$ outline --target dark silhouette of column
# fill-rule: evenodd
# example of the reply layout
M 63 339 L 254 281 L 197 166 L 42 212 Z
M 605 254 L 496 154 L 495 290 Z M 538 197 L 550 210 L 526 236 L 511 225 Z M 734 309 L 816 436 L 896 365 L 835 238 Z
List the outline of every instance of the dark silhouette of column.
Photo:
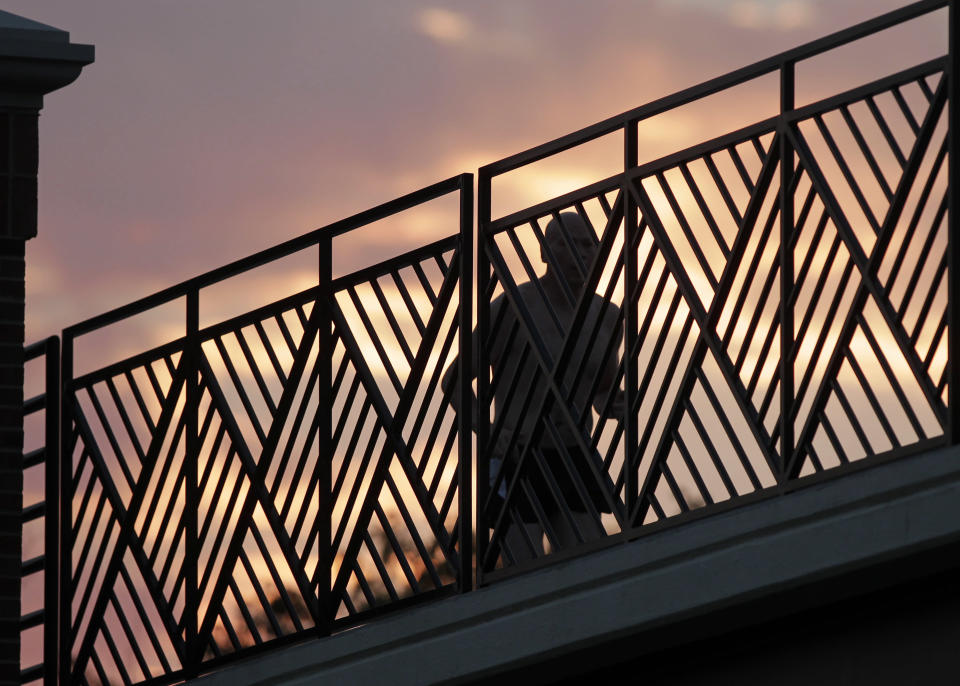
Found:
M 25 242 L 37 234 L 38 118 L 45 94 L 71 83 L 94 57 L 94 46 L 71 44 L 67 32 L 5 12 L 0 11 L 0 685 L 20 684 L 20 656 L 19 626 L 20 608 L 23 422 L 23 363 L 25 300 Z M 48 510 L 46 516 L 56 516 Z

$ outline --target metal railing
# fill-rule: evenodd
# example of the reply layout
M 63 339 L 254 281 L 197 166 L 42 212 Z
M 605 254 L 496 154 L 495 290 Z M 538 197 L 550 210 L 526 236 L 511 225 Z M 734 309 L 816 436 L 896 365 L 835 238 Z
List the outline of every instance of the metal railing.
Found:
M 946 229 L 954 192 L 949 180 L 954 110 L 948 109 L 957 52 L 935 59 L 801 108 L 795 108 L 795 75 L 798 62 L 947 6 L 948 2 L 919 2 L 481 168 L 478 177 L 478 486 L 478 570 L 485 582 L 533 567 L 550 555 L 577 554 L 736 505 L 795 489 L 823 477 L 952 442 L 951 367 L 956 316 L 953 269 L 957 241 Z M 639 126 L 648 119 L 771 73 L 779 74 L 779 115 L 648 163 L 638 164 Z M 492 219 L 493 179 L 617 132 L 623 137 L 623 172 L 525 210 Z
M 369 619 L 383 609 L 470 588 L 471 568 L 470 510 L 466 452 L 452 408 L 440 396 L 439 375 L 469 311 L 472 257 L 470 243 L 472 176 L 463 174 L 66 329 L 63 334 L 63 445 L 61 550 L 66 561 L 60 595 L 61 677 L 62 683 L 132 683 L 176 681 L 268 645 L 320 635 Z M 446 238 L 340 278 L 332 278 L 333 238 L 452 192 L 461 194 L 460 227 Z M 206 290 L 273 261 L 307 250 L 315 255 L 317 285 L 244 314 L 201 328 L 200 312 Z M 81 375 L 73 373 L 76 341 L 107 326 L 176 301 L 184 307 L 184 333 L 171 342 Z M 373 321 L 389 323 L 389 330 L 375 330 Z M 399 357 L 385 348 L 391 343 L 400 350 Z
M 952 28 L 957 20 L 953 2 L 924 0 L 479 169 L 475 320 L 472 174 L 460 175 L 64 330 L 58 518 L 48 519 L 48 540 L 59 546 L 60 584 L 46 598 L 47 670 L 63 683 L 168 683 L 269 647 L 330 633 L 396 609 L 482 584 L 872 465 L 956 441 L 956 280 L 954 119 L 957 58 L 952 29 L 948 54 L 799 108 L 794 97 L 797 63 L 947 6 Z M 779 74 L 779 114 L 640 165 L 638 128 L 645 120 L 769 74 Z M 623 139 L 622 172 L 505 217 L 492 218 L 493 179 L 619 131 Z M 343 277 L 333 278 L 334 237 L 451 193 L 460 194 L 458 233 Z M 241 314 L 200 325 L 205 292 L 304 250 L 315 257 L 315 285 Z M 131 318 L 175 303 L 182 309 L 175 339 L 82 374 L 74 372 L 77 341 Z

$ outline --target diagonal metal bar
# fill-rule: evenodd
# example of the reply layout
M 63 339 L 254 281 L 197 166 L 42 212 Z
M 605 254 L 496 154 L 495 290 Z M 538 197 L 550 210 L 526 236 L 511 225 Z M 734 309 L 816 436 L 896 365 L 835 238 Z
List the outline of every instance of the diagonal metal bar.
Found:
M 243 328 L 237 328 L 233 332 L 252 376 L 268 409 L 269 413 L 272 415 L 276 414 L 276 404 L 273 398 L 267 383 L 257 363 L 244 333 Z
M 264 328 L 263 321 L 254 322 L 254 327 L 262 346 L 262 348 L 266 353 L 275 373 L 280 381 L 281 385 L 285 385 L 287 378 L 282 366 L 276 354 L 275 348 Z
M 368 282 L 376 297 L 399 346 L 400 346 L 408 365 L 413 363 L 414 355 L 409 346 L 407 340 L 407 336 L 403 331 L 388 301 L 384 292 L 377 279 L 373 279 Z
M 730 254 L 730 248 L 726 239 L 723 235 L 713 215 L 713 213 L 701 192 L 698 184 L 690 171 L 688 162 L 682 162 L 679 166 L 682 176 L 695 200 L 700 211 L 720 249 L 725 260 L 729 258 Z
M 911 238 L 917 235 L 917 227 L 928 202 L 940 170 L 946 158 L 948 140 L 945 135 L 943 143 L 932 166 L 931 171 L 920 193 L 912 216 L 905 234 Z M 918 268 L 922 268 L 947 209 L 948 195 L 945 189 L 942 202 L 935 218 L 931 225 L 926 239 L 916 262 Z M 905 260 L 912 241 L 905 240 L 899 250 L 887 276 L 888 285 L 895 283 Z M 912 291 L 912 287 L 908 286 L 906 292 Z
M 846 362 L 852 371 L 861 390 L 874 413 L 886 437 L 894 447 L 899 447 L 900 443 L 886 413 L 864 372 L 852 351 L 848 347 L 845 357 Z M 851 421 L 855 421 L 855 416 L 851 413 Z M 858 323 L 862 321 L 862 317 L 858 317 Z M 835 379 L 838 385 L 840 379 Z
M 234 365 L 223 341 L 223 334 L 213 339 L 217 349 L 223 361 L 224 366 L 234 385 L 234 389 L 243 406 L 249 420 L 261 444 L 265 444 L 267 437 L 257 412 L 250 400 L 242 380 Z M 232 411 L 227 411 L 232 415 Z
M 710 439 L 710 434 L 703 424 L 697 412 L 694 404 L 685 400 L 685 408 L 693 424 L 697 434 L 707 451 L 709 457 L 720 477 L 721 481 L 729 496 L 734 496 L 737 492 L 717 450 L 713 440 Z
M 855 269 L 853 262 L 847 258 L 825 316 L 811 354 L 811 360 L 818 358 L 822 353 L 836 319 L 841 304 Z M 826 284 L 828 273 L 826 270 L 822 272 L 811 300 L 811 304 L 806 313 L 800 329 L 794 340 L 793 348 L 790 357 L 791 363 L 795 364 L 806 335 L 807 329 L 813 320 L 816 302 Z M 794 409 L 791 415 L 791 421 L 796 421 L 800 407 L 813 380 L 817 365 L 808 363 L 800 383 L 796 388 Z M 826 269 L 830 269 L 842 242 L 838 235 L 832 243 L 825 265 Z M 774 436 L 779 436 L 779 426 Z
M 948 206 L 947 197 L 942 202 L 932 223 L 930 232 L 920 251 L 916 266 L 904 290 L 903 301 L 899 318 L 901 322 L 905 320 L 905 315 L 916 292 L 916 288 L 924 270 L 928 267 L 927 263 L 932 246 L 937 236 L 941 234 L 942 223 Z M 922 331 L 922 323 L 931 304 L 931 300 L 936 293 L 937 286 L 947 266 L 947 258 L 945 254 L 941 259 L 924 303 L 914 325 L 914 330 L 910 338 L 915 346 Z
M 373 347 L 374 347 L 383 369 L 386 373 L 395 391 L 398 395 L 403 392 L 404 384 L 400 379 L 384 346 L 365 308 L 356 291 L 355 287 L 351 286 L 346 289 L 348 294 Z
M 133 488 L 136 481 L 124 455 L 124 452 L 119 443 L 113 430 L 110 422 L 106 415 L 95 388 L 88 386 L 85 390 L 97 417 L 99 419 L 101 427 L 114 454 L 115 460 L 121 471 L 125 479 L 128 488 Z
M 145 457 L 145 453 L 126 407 L 114 382 L 113 378 L 108 377 L 105 381 L 111 397 L 117 409 L 117 413 L 120 417 L 122 423 L 141 463 Z
M 656 178 L 681 229 L 688 242 L 693 253 L 712 289 L 716 290 L 718 283 L 716 276 L 704 252 L 700 247 L 700 242 L 695 235 L 663 173 L 656 174 Z
M 729 420 L 723 406 L 702 369 L 696 369 L 697 378 L 708 399 L 742 466 L 753 488 L 758 491 L 762 488 L 762 484 L 751 461 L 745 451 L 740 437 Z M 731 489 L 731 494 L 735 493 Z
M 402 279 L 398 270 L 391 270 L 390 275 L 420 335 L 422 335 L 426 327 L 421 315 L 415 304 L 405 283 Z
M 947 255 L 943 255 L 934 272 L 929 289 L 922 303 L 921 307 L 914 325 L 914 332 L 910 338 L 915 346 L 920 334 L 924 328 L 934 300 L 939 292 L 943 292 L 940 287 L 942 281 L 946 273 L 948 265 Z
M 749 195 L 753 195 L 755 188 L 751 176 L 745 166 L 737 150 L 735 145 L 729 145 L 726 149 Z
M 836 163 L 875 235 L 879 234 L 881 230 L 876 214 L 868 201 L 848 163 L 821 115 L 814 115 L 814 120 Z
M 891 130 L 888 123 L 876 103 L 875 98 L 872 94 L 866 98 L 867 106 L 886 141 L 899 166 L 902 168 L 906 165 L 906 158 L 903 153 L 898 142 Z
M 702 158 L 708 169 L 726 205 L 729 212 L 737 226 L 742 225 L 743 219 L 729 190 L 723 178 L 712 157 L 712 154 L 705 154 Z
M 915 135 L 919 133 L 921 126 L 917 121 L 909 105 L 906 101 L 901 91 L 899 86 L 892 88 L 892 93 L 903 115 L 909 126 Z
M 851 114 L 847 105 L 843 105 L 840 109 L 843 118 L 875 177 L 877 182 L 888 202 L 893 198 L 893 192 L 869 145 L 861 132 L 860 128 Z
M 896 375 L 885 355 L 881 346 L 871 329 L 867 319 L 860 313 L 857 318 L 861 328 L 883 371 L 907 417 L 918 438 L 924 438 L 925 434 L 919 420 Z

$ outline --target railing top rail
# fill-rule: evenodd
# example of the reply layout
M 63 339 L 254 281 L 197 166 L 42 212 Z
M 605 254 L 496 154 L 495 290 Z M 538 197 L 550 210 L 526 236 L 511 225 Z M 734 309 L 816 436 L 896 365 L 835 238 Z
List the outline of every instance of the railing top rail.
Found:
M 25 346 L 24 349 L 25 361 L 29 361 L 38 358 L 43 355 L 54 345 L 59 342 L 57 336 L 50 336 L 46 338 Z
M 330 239 L 461 189 L 468 185 L 472 188 L 472 174 L 465 172 L 399 197 L 238 260 L 191 278 L 147 296 L 70 326 L 63 330 L 64 337 L 76 337 L 180 298 L 190 293 L 243 273 L 312 246 L 323 240 Z
M 546 158 L 614 132 L 634 122 L 638 122 L 778 70 L 784 65 L 798 62 L 948 6 L 950 0 L 922 0 L 820 38 L 720 76 L 655 100 L 576 131 L 486 165 L 479 169 L 480 176 L 491 178 Z

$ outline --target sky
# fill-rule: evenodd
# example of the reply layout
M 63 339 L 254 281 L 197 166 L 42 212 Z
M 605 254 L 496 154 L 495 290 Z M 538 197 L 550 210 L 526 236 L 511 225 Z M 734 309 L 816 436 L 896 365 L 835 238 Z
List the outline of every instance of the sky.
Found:
M 901 5 L 901 0 L 653 0 L 433 2 L 408 0 L 339 2 L 307 0 L 205 2 L 98 0 L 7 0 L 4 9 L 70 31 L 72 41 L 96 45 L 96 59 L 74 84 L 47 97 L 41 120 L 39 236 L 28 244 L 27 340 L 35 340 L 102 311 L 430 183 L 479 166 Z M 679 116 L 651 134 L 651 142 L 668 146 L 681 134 L 694 142 L 705 119 Z M 343 249 L 335 259 L 349 265 L 352 253 L 391 239 L 373 232 Z M 571 176 L 590 178 L 586 165 Z

